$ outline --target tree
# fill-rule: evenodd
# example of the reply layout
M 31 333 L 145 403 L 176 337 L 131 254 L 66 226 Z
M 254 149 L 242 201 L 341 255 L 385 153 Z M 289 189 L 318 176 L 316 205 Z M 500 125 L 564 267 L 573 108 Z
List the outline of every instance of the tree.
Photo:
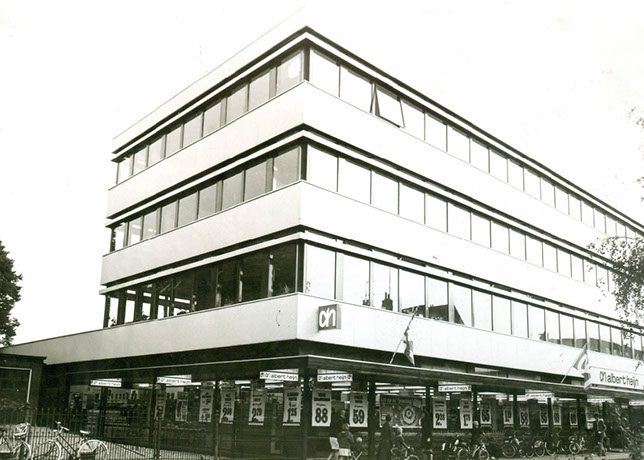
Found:
M 22 275 L 16 273 L 13 268 L 13 259 L 9 258 L 8 253 L 0 240 L 0 345 L 5 346 L 10 345 L 16 333 L 16 329 L 19 325 L 19 321 L 11 316 L 11 312 L 16 302 L 20 300 L 20 293 L 21 287 L 18 283 L 22 280 Z

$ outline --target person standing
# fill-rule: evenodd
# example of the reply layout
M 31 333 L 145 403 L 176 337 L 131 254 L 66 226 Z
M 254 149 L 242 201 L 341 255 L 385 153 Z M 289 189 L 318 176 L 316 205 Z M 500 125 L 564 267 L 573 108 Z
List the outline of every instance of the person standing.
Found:
M 391 450 L 393 446 L 393 441 L 394 437 L 393 428 L 391 422 L 392 418 L 390 414 L 386 414 L 385 417 L 385 422 L 381 427 L 379 448 L 378 453 L 378 460 L 391 460 Z

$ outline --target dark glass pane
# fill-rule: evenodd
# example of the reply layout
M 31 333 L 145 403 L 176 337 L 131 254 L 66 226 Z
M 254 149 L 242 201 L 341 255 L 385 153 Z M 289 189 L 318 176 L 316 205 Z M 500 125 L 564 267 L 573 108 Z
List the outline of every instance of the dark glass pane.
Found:
M 189 195 L 179 199 L 178 222 L 179 227 L 187 224 L 197 219 L 197 194 L 196 192 Z
M 222 123 L 222 102 L 218 101 L 213 105 L 208 107 L 204 113 L 204 121 L 203 130 L 204 136 L 209 134 L 221 127 Z
M 306 245 L 306 266 L 305 293 L 327 298 L 335 298 L 335 252 L 313 246 Z
M 453 308 L 454 323 L 463 324 L 468 326 L 472 326 L 472 302 L 471 289 L 466 287 L 454 284 L 450 284 L 450 302 Z
M 268 70 L 256 77 L 250 82 L 249 89 L 249 111 L 269 100 L 270 92 L 270 71 Z
M 242 202 L 243 175 L 243 171 L 223 180 L 222 203 L 222 210 L 226 209 Z
M 481 329 L 492 330 L 492 298 L 490 294 L 474 290 L 473 295 L 474 322 L 474 326 Z
M 173 297 L 171 316 L 175 316 L 189 312 L 193 310 L 193 271 L 189 271 L 174 276 Z
M 632 342 L 633 350 L 633 359 L 640 360 L 644 359 L 644 354 L 642 344 L 642 336 L 638 334 L 634 334 Z
M 449 321 L 448 289 L 448 284 L 444 281 L 432 278 L 428 278 L 428 300 L 427 317 L 433 319 Z
M 342 300 L 349 303 L 364 305 L 369 305 L 369 263 L 367 260 L 347 255 L 343 255 L 341 260 L 343 261 L 342 266 Z
M 234 260 L 225 262 L 219 265 L 218 280 L 217 305 L 226 306 L 238 302 L 239 291 L 238 288 L 238 270 L 239 270 L 237 261 Z
M 376 263 L 372 263 L 372 306 L 392 311 L 398 311 L 398 271 L 396 268 Z
M 268 254 L 261 252 L 243 257 L 241 261 L 241 273 L 242 295 L 242 301 L 249 301 L 267 297 L 268 293 Z
M 160 233 L 163 233 L 175 228 L 176 226 L 176 210 L 177 202 L 172 202 L 167 204 L 161 208 L 161 218 Z
M 199 200 L 198 219 L 214 214 L 216 210 L 216 192 L 217 184 L 215 183 L 199 191 Z
M 493 331 L 511 335 L 511 301 L 506 298 L 495 296 L 493 298 Z
M 295 292 L 296 268 L 296 249 L 295 245 L 290 244 L 273 249 L 271 256 L 271 274 L 272 278 L 271 287 L 271 291 L 273 296 L 283 295 Z
M 214 276 L 212 267 L 206 267 L 196 270 L 195 274 L 194 289 L 195 311 L 205 310 L 215 307 L 215 301 Z
M 263 194 L 266 193 L 266 177 L 267 165 L 265 161 L 246 169 L 245 174 L 244 201 L 246 201 Z
M 275 157 L 273 163 L 273 180 L 272 189 L 274 190 L 283 187 L 299 180 L 299 153 L 300 149 L 298 146 Z
M 282 62 L 277 68 L 277 85 L 276 92 L 279 94 L 294 86 L 302 80 L 302 52 L 298 51 L 297 53 L 282 61 Z
M 403 270 L 399 270 L 400 284 L 400 312 L 411 314 L 415 311 L 422 315 L 425 309 L 425 277 L 421 275 Z
M 226 115 L 226 122 L 229 123 L 237 118 L 247 112 L 247 103 L 248 87 L 249 86 L 245 85 L 239 88 L 238 88 L 227 98 Z

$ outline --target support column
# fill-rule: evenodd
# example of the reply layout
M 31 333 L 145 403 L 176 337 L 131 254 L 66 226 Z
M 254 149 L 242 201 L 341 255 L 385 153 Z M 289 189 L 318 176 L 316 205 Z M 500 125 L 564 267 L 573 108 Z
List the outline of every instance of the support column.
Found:
M 310 381 L 311 373 L 309 369 L 305 368 L 302 374 L 303 374 L 302 407 L 301 433 L 302 437 L 301 452 L 300 460 L 306 460 L 308 457 L 308 440 L 311 430 L 312 408 L 312 389 L 310 385 Z
M 552 398 L 549 397 L 547 400 L 548 423 L 548 429 L 550 434 L 554 433 L 553 432 L 553 413 Z
M 473 400 L 472 405 L 473 409 L 472 432 L 472 440 L 480 440 L 480 416 L 478 412 L 478 391 L 473 385 L 472 390 L 472 398 Z
M 215 460 L 219 458 L 220 434 L 220 409 L 221 405 L 220 394 L 220 389 L 219 380 L 215 380 L 215 384 L 213 392 L 212 422 L 213 438 L 212 444 L 213 453 L 213 457 Z
M 375 443 L 375 439 L 378 426 L 378 421 L 376 415 L 376 386 L 375 381 L 369 381 L 368 384 L 368 458 L 372 459 L 376 457 Z
M 514 429 L 518 429 L 520 427 L 519 410 L 519 406 L 517 394 L 515 394 L 517 393 L 513 394 L 513 425 Z
M 422 444 L 424 452 L 423 454 L 423 458 L 428 459 L 430 458 L 430 451 L 432 446 L 433 436 L 433 417 L 431 407 L 431 386 L 427 385 L 425 387 L 425 404 L 423 418 L 421 421 L 421 430 L 423 437 Z

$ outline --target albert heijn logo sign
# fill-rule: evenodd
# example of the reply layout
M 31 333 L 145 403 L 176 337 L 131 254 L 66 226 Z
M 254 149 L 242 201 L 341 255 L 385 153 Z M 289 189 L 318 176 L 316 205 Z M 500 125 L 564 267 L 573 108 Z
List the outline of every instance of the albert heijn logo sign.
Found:
M 339 304 L 332 304 L 334 305 L 320 306 L 318 309 L 318 330 L 336 329 L 340 329 L 341 323 L 341 310 Z

